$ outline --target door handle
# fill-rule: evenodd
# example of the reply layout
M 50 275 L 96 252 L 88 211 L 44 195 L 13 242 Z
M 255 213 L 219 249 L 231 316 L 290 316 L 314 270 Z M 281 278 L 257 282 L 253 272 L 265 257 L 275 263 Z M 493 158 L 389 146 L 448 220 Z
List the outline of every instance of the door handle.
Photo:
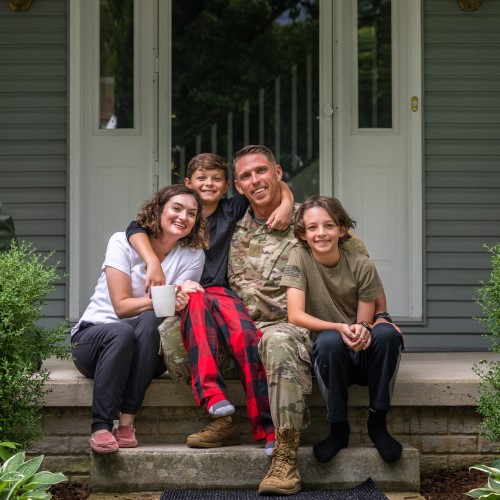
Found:
M 412 96 L 411 101 L 411 111 L 413 112 L 417 112 L 419 108 L 419 101 L 417 96 Z

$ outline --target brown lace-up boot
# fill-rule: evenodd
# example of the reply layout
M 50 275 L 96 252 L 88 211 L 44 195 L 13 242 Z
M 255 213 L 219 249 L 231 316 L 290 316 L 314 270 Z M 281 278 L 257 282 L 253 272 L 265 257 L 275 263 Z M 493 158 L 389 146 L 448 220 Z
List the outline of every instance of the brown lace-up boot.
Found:
M 273 452 L 273 456 L 271 466 L 267 474 L 260 484 L 259 490 L 259 494 L 280 494 L 284 495 L 298 493 L 301 489 L 301 479 L 297 464 L 297 454 L 300 442 L 300 433 L 294 429 L 280 428 L 276 430 L 276 445 Z
M 234 415 L 230 415 L 228 416 L 214 419 L 214 420 L 200 431 L 187 437 L 186 445 L 190 447 L 209 448 L 237 445 L 241 444 L 241 440 L 239 430 Z

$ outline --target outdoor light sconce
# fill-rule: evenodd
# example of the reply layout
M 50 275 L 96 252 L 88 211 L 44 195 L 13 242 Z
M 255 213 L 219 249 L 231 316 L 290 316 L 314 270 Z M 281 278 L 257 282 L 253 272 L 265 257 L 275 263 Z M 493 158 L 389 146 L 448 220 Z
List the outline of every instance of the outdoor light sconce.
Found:
M 462 10 L 467 11 L 474 11 L 478 10 L 481 4 L 481 0 L 458 0 L 458 2 Z
M 27 11 L 30 7 L 32 3 L 32 0 L 8 0 L 8 3 L 12 11 L 17 12 L 23 12 Z

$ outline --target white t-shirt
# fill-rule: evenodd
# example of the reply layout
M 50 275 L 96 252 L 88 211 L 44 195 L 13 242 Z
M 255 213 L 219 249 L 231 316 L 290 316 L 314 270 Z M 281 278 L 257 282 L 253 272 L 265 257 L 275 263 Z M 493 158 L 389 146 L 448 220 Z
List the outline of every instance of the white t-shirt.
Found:
M 101 268 L 101 273 L 93 295 L 88 306 L 79 321 L 71 331 L 71 335 L 77 332 L 82 320 L 96 324 L 104 324 L 119 321 L 111 302 L 107 283 L 105 270 L 107 266 L 117 269 L 129 275 L 131 279 L 132 297 L 140 297 L 146 295 L 144 291 L 146 280 L 146 264 L 129 243 L 124 232 L 117 232 L 111 236 L 107 248 L 104 262 Z M 165 274 L 166 284 L 181 284 L 187 280 L 199 281 L 202 273 L 205 259 L 204 251 L 200 249 L 194 249 L 178 245 L 173 248 L 162 262 L 161 265 Z

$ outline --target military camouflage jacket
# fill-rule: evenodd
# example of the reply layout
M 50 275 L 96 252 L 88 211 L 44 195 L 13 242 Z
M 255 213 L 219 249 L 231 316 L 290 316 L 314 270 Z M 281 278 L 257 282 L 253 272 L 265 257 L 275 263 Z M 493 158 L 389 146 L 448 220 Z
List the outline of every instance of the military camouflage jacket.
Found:
M 281 277 L 291 251 L 297 243 L 293 233 L 293 223 L 284 231 L 271 230 L 264 224 L 258 223 L 252 216 L 251 208 L 249 208 L 243 218 L 238 222 L 232 238 L 229 257 L 228 274 L 231 288 L 240 296 L 247 307 L 253 320 L 260 323 L 271 324 L 287 321 L 286 300 L 286 287 L 280 287 Z
M 281 279 L 291 251 L 299 243 L 293 234 L 293 223 L 284 231 L 271 230 L 264 224 L 258 223 L 252 216 L 251 206 L 237 224 L 231 242 L 229 258 L 228 275 L 231 289 L 237 293 L 248 308 L 251 317 L 260 329 L 274 323 L 287 322 L 286 295 L 286 287 L 280 286 Z M 345 250 L 358 252 L 368 256 L 366 249 L 362 241 L 353 236 L 350 240 L 343 245 Z M 295 204 L 292 220 L 299 205 Z

